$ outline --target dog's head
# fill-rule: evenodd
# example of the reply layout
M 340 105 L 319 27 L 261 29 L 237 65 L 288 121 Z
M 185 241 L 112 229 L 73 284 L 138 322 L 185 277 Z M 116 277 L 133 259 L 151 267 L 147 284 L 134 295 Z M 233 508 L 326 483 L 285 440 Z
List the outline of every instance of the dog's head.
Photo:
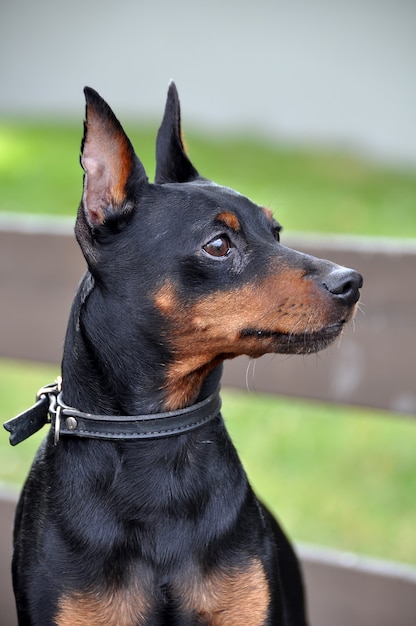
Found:
M 258 206 L 237 192 L 218 185 L 200 176 L 185 152 L 181 136 L 180 109 L 176 87 L 171 83 L 163 120 L 157 139 L 155 184 L 149 183 L 143 166 L 113 112 L 94 90 L 86 88 L 86 118 L 81 160 L 85 175 L 83 195 L 77 218 L 76 234 L 100 294 L 103 337 L 117 352 L 126 341 L 131 353 L 146 345 L 154 356 L 160 348 L 159 361 L 164 370 L 167 409 L 183 406 L 194 399 L 207 373 L 222 360 L 242 354 L 257 357 L 268 352 L 305 354 L 318 351 L 331 343 L 354 314 L 363 278 L 354 271 L 289 249 L 280 243 L 280 226 L 267 208 Z

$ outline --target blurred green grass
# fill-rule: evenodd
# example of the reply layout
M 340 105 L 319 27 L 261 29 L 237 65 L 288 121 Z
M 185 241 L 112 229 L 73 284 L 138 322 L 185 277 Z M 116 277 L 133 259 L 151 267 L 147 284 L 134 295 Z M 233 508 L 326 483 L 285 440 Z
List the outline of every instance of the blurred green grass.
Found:
M 201 173 L 217 182 L 237 189 L 258 203 L 269 207 L 287 231 L 298 231 L 404 237 L 416 236 L 416 170 L 403 170 L 368 162 L 350 153 L 326 149 L 293 147 L 270 143 L 246 136 L 207 135 L 191 130 L 187 133 L 185 128 L 190 157 Z M 79 154 L 82 131 L 82 123 L 3 120 L 0 124 L 0 211 L 15 213 L 22 212 L 74 216 L 81 196 L 82 172 L 79 163 Z M 156 124 L 140 125 L 126 123 L 125 127 L 152 180 L 154 173 L 154 148 L 157 129 Z
M 383 558 L 416 564 L 416 508 L 415 504 L 416 484 L 415 460 L 416 428 L 415 422 L 377 411 L 363 410 L 271 396 L 223 390 L 223 414 L 252 484 L 258 494 L 279 517 L 291 536 L 301 541 L 321 544 Z M 5 421 L 33 404 L 37 389 L 53 380 L 59 372 L 56 366 L 0 360 L 0 417 Z M 0 482 L 20 488 L 38 446 L 46 429 L 12 449 L 5 433 L 0 439 Z

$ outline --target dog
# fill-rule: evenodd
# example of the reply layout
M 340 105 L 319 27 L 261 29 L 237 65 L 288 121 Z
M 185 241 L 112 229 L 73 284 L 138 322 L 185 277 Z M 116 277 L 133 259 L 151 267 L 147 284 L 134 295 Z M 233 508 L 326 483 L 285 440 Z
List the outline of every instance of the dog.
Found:
M 155 183 L 151 183 L 125 132 L 107 103 L 92 88 L 85 88 L 86 118 L 80 156 L 85 179 L 74 232 L 88 266 L 72 305 L 62 360 L 62 380 L 40 389 L 36 405 L 5 425 L 16 444 L 49 420 L 52 426 L 34 461 L 17 508 L 14 536 L 13 578 L 19 626 L 281 626 L 301 626 L 307 623 L 302 577 L 295 553 L 278 523 L 253 493 L 221 417 L 219 389 L 223 361 L 244 354 L 256 359 L 266 353 L 307 354 L 321 350 L 335 340 L 355 312 L 363 279 L 357 272 L 285 247 L 280 241 L 280 226 L 268 208 L 261 207 L 237 192 L 202 177 L 187 156 L 182 139 L 180 105 L 176 86 L 170 83 L 163 120 L 157 136 Z

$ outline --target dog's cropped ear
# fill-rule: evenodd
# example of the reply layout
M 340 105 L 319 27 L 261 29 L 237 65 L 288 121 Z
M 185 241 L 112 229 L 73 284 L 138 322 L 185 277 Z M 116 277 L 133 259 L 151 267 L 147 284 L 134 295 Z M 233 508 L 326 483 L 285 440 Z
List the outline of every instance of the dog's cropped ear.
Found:
M 186 154 L 182 140 L 181 131 L 180 104 L 177 90 L 173 80 L 169 86 L 167 100 L 163 120 L 158 132 L 156 148 L 156 171 L 155 182 L 159 184 L 168 183 L 182 183 L 191 181 L 199 178 L 199 174 L 190 161 Z
M 84 90 L 86 101 L 86 119 L 84 125 L 84 135 L 81 148 L 81 164 L 84 170 L 84 186 L 81 210 L 83 209 L 88 225 L 93 228 L 101 225 L 120 216 L 125 216 L 131 207 L 128 202 L 128 184 L 130 180 L 136 189 L 142 184 L 147 184 L 146 173 L 121 125 L 110 108 L 97 92 L 87 86 Z

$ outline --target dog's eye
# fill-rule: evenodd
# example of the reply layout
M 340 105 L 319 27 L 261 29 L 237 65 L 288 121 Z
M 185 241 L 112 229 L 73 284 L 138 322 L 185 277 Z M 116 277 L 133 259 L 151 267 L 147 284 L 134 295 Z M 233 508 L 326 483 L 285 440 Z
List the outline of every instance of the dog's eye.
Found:
M 280 235 L 282 228 L 281 226 L 275 226 L 273 229 L 273 233 L 274 237 L 277 242 L 280 242 Z
M 211 256 L 216 257 L 223 257 L 228 255 L 232 247 L 229 239 L 225 234 L 220 236 L 216 237 L 205 245 L 203 247 L 204 251 Z

